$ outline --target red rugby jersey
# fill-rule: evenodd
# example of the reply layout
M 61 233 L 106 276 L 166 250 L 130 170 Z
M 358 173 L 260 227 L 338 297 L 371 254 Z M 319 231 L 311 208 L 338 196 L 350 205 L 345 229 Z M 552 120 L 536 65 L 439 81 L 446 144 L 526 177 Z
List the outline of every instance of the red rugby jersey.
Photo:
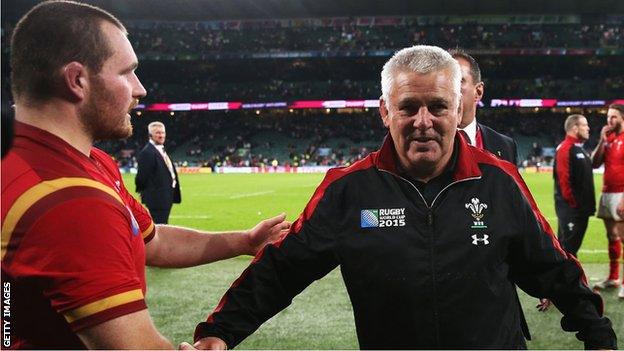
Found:
M 2 318 L 11 325 L 11 348 L 62 348 L 67 349 L 84 347 L 74 332 L 123 315 L 145 309 L 145 243 L 153 237 L 155 228 L 148 211 L 127 192 L 115 162 L 103 151 L 93 147 L 89 158 L 55 135 L 24 123 L 16 122 L 14 147 L 2 162 L 2 192 L 1 196 L 2 232 L 2 281 L 10 284 L 10 315 Z
M 615 193 L 624 192 L 624 132 L 618 133 L 620 134 L 611 133 L 607 135 L 604 154 L 604 167 L 605 169 L 603 181 L 603 187 L 602 191 L 608 193 Z

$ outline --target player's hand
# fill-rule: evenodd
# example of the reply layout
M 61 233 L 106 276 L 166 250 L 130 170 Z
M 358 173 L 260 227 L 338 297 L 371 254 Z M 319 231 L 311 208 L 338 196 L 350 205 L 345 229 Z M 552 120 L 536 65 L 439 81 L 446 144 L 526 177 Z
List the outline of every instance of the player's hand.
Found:
M 606 124 L 606 125 L 602 127 L 600 134 L 600 141 L 606 141 L 606 137 L 609 132 L 611 132 L 612 128 L 609 124 Z
M 228 350 L 227 346 L 225 342 L 219 338 L 215 337 L 207 337 L 199 340 L 193 345 L 183 342 L 179 345 L 178 349 L 181 350 Z
M 617 215 L 621 218 L 624 218 L 624 196 L 623 196 L 618 205 L 616 209 L 616 211 Z
M 183 342 L 178 345 L 178 350 L 196 350 L 196 348 L 192 345 L 186 342 Z
M 272 218 L 266 219 L 257 224 L 255 227 L 248 231 L 249 247 L 249 255 L 255 255 L 267 244 L 275 242 L 279 240 L 288 233 L 288 231 L 291 225 L 291 222 L 285 220 L 286 216 L 285 213 L 284 213 Z
M 549 299 L 543 298 L 539 300 L 539 303 L 536 307 L 539 312 L 544 312 L 548 310 L 552 304 L 552 303 Z

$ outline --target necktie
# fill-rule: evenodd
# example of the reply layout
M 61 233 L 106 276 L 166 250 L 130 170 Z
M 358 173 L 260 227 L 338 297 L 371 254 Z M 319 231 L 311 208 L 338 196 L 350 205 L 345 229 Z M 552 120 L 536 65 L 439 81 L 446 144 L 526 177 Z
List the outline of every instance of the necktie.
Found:
M 175 173 L 173 167 L 173 165 L 164 148 L 162 150 L 162 155 L 166 165 L 171 175 L 172 179 L 172 187 L 174 187 L 176 186 L 176 182 Z

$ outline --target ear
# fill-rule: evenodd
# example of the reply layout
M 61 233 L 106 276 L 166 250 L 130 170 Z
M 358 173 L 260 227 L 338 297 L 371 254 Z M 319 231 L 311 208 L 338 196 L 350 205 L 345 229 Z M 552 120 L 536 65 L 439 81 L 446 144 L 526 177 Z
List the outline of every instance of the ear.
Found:
M 458 106 L 457 111 L 457 127 L 459 127 L 461 123 L 463 116 L 463 107 L 462 98 L 461 94 L 460 94 Z
M 475 87 L 475 102 L 479 102 L 483 98 L 484 92 L 484 84 L 483 82 L 479 82 Z
M 381 118 L 383 123 L 386 128 L 389 128 L 390 122 L 390 118 L 388 110 L 386 104 L 385 100 L 383 98 L 380 98 L 380 112 Z
M 84 100 L 87 94 L 89 81 L 88 78 L 88 71 L 86 67 L 80 63 L 73 61 L 61 68 L 62 81 L 65 89 L 72 100 L 77 100 L 79 101 Z

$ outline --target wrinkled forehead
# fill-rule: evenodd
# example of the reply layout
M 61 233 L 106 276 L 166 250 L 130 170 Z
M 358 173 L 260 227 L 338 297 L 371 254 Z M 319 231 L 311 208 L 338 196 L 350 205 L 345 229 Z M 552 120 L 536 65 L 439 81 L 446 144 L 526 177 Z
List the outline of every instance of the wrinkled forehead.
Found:
M 460 94 L 460 86 L 455 83 L 452 76 L 452 72 L 449 68 L 425 73 L 419 73 L 408 70 L 403 70 L 399 71 L 395 74 L 395 78 L 391 87 L 391 92 L 402 93 L 417 93 L 427 95 L 437 95 L 456 96 Z

